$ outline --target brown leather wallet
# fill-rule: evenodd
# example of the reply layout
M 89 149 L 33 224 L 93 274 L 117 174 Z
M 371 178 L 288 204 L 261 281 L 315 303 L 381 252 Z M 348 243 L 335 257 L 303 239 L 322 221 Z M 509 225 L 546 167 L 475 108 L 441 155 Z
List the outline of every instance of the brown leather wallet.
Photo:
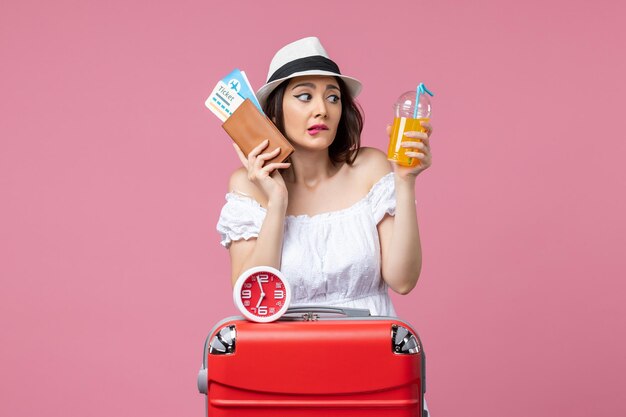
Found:
M 246 99 L 232 114 L 223 124 L 222 127 L 239 147 L 247 157 L 249 153 L 264 140 L 269 139 L 269 146 L 262 152 L 268 152 L 272 151 L 277 147 L 281 148 L 279 155 L 272 159 L 267 161 L 266 164 L 277 162 L 282 162 L 290 156 L 294 149 L 284 136 L 280 132 L 276 126 L 263 114 L 257 108 L 249 99 Z

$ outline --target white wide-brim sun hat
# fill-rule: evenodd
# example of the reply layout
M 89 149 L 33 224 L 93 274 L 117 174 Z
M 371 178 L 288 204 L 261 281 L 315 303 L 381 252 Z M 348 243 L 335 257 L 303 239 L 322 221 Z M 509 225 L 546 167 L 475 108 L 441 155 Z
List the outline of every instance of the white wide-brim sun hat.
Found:
M 256 94 L 258 100 L 263 107 L 267 98 L 275 88 L 279 86 L 285 80 L 299 76 L 316 75 L 339 77 L 344 81 L 352 97 L 356 97 L 360 92 L 362 87 L 361 82 L 355 78 L 346 76 L 341 74 L 339 68 L 335 62 L 331 60 L 317 37 L 307 37 L 291 43 L 283 47 L 276 53 L 271 61 L 266 84 L 259 89 Z

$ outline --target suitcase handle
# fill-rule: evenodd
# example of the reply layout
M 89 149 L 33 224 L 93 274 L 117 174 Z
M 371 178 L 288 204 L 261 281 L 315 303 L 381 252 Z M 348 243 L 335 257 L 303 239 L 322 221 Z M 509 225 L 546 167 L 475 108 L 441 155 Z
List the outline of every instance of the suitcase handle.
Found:
M 290 314 L 303 314 L 310 317 L 315 313 L 326 314 L 338 314 L 343 315 L 347 317 L 369 317 L 371 312 L 367 309 L 363 309 L 339 307 L 335 307 L 319 306 L 312 305 L 310 306 L 302 306 L 292 307 L 288 308 L 283 317 Z

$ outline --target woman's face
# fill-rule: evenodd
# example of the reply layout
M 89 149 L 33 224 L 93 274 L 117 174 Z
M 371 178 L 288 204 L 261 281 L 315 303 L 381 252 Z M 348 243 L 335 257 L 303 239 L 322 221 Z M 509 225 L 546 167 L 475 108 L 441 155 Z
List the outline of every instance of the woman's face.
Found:
M 282 104 L 284 119 L 284 128 L 287 135 L 295 146 L 312 149 L 327 149 L 335 138 L 342 112 L 341 95 L 338 83 L 334 77 L 326 76 L 304 76 L 292 78 L 286 88 Z

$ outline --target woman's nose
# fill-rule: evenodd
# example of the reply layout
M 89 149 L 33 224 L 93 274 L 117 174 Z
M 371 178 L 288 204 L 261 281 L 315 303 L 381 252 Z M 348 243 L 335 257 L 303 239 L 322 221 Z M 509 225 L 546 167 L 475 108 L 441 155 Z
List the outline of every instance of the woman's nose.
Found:
M 319 117 L 326 118 L 327 116 L 327 112 L 326 103 L 325 101 L 322 96 L 322 98 L 318 98 L 316 101 L 315 117 Z

